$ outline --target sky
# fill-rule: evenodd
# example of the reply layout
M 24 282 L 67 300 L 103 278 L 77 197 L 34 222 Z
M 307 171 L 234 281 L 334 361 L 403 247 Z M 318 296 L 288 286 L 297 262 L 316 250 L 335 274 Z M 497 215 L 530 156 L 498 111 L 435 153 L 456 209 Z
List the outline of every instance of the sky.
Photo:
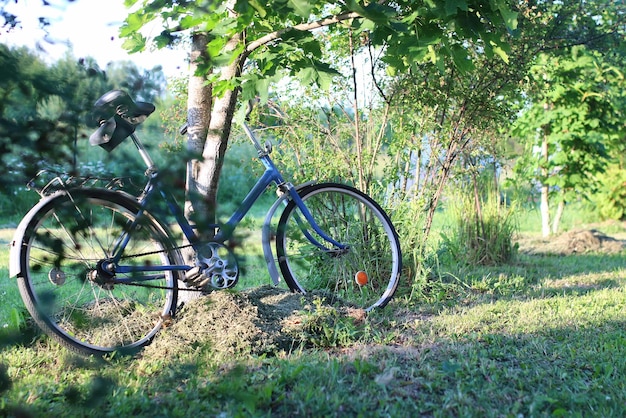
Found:
M 161 65 L 166 76 L 174 76 L 186 72 L 185 51 L 160 50 L 141 53 L 129 54 L 121 47 L 123 41 L 117 34 L 128 11 L 123 4 L 123 0 L 78 0 L 71 2 L 64 0 L 48 0 L 49 6 L 43 6 L 43 0 L 10 0 L 4 8 L 19 17 L 22 25 L 9 33 L 0 29 L 0 42 L 9 45 L 29 47 L 33 51 L 43 49 L 40 53 L 47 61 L 52 62 L 63 56 L 70 49 L 76 58 L 91 56 L 97 61 L 101 68 L 105 68 L 109 61 L 128 60 L 134 61 L 138 67 L 150 69 L 157 65 Z M 47 16 L 51 23 L 48 29 L 49 34 L 46 38 L 56 42 L 52 43 L 45 41 L 46 34 L 39 26 L 39 16 Z M 155 27 L 153 31 L 158 34 L 159 28 Z

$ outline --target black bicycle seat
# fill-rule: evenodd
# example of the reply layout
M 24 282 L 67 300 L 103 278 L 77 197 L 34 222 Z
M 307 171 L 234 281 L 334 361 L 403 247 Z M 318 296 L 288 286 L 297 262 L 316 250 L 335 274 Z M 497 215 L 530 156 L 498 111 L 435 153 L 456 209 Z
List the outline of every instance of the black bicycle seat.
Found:
M 103 95 L 95 102 L 93 114 L 94 118 L 99 128 L 91 135 L 89 140 L 91 145 L 98 145 L 110 152 L 135 131 L 135 127 L 144 121 L 149 115 L 155 111 L 155 107 L 152 103 L 142 102 L 136 102 L 125 92 L 121 90 L 111 90 Z
M 100 97 L 94 104 L 94 114 L 96 121 L 100 124 L 115 115 L 119 115 L 125 119 L 130 123 L 137 125 L 156 110 L 154 104 L 146 102 L 136 102 L 125 92 L 121 90 L 111 90 Z

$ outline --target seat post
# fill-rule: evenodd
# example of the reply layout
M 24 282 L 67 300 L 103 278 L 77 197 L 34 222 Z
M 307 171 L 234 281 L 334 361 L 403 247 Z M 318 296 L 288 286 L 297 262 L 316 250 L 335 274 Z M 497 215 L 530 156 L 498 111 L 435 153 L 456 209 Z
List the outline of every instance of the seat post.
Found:
M 142 159 L 147 167 L 147 172 L 155 173 L 157 169 L 152 159 L 148 153 L 145 147 L 134 132 L 130 136 Z

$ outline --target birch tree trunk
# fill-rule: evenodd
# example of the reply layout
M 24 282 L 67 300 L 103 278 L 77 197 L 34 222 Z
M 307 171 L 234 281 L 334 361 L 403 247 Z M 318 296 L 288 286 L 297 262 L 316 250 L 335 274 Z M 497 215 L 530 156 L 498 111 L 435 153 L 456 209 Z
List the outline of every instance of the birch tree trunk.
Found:
M 207 58 L 206 49 L 208 38 L 204 33 L 192 34 L 192 43 L 190 59 L 190 71 L 188 83 L 187 130 L 187 151 L 191 158 L 187 161 L 186 180 L 185 216 L 194 224 L 202 224 L 201 220 L 206 212 L 202 193 L 206 190 L 206 185 L 198 175 L 202 164 L 201 156 L 203 151 L 205 139 L 207 135 L 211 115 L 212 99 L 212 86 L 206 82 L 206 75 L 199 75 L 198 68 Z M 189 247 L 185 247 L 181 252 L 186 263 L 193 265 L 195 261 L 195 251 Z M 179 303 L 186 303 L 199 297 L 199 292 L 179 292 Z M 186 289 L 186 284 L 179 282 L 179 289 Z M 183 244 L 190 244 L 186 240 Z M 199 225 L 202 231 L 202 225 Z
M 552 233 L 557 235 L 559 227 L 560 223 L 560 220 L 564 211 L 565 204 L 565 200 L 561 199 L 558 204 L 557 208 L 552 224 Z M 564 194 L 564 192 L 561 193 Z
M 207 35 L 203 33 L 197 33 L 192 36 L 192 43 L 190 65 L 190 73 L 188 83 L 187 139 L 187 150 L 191 158 L 187 163 L 185 216 L 196 224 L 201 220 L 196 218 L 205 217 L 207 212 L 203 197 L 208 187 L 207 182 L 199 175 L 203 164 L 202 157 L 211 118 L 212 98 L 212 89 L 211 84 L 207 83 L 205 75 L 199 75 L 198 68 L 208 57 L 206 51 L 208 39 Z
M 542 157 L 544 165 L 541 169 L 541 174 L 544 180 L 541 187 L 541 194 L 540 209 L 542 221 L 542 234 L 545 238 L 550 235 L 550 223 L 549 200 L 549 186 L 545 182 L 548 176 L 548 149 L 547 132 L 544 132 L 542 143 Z
M 203 215 L 202 224 L 215 224 L 216 218 L 215 214 L 217 203 L 218 185 L 230 134 L 238 96 L 240 88 L 225 91 L 222 96 L 212 98 L 208 127 L 202 150 L 202 159 L 193 175 L 195 182 L 200 185 L 203 209 Z M 220 77 L 227 80 L 233 80 L 240 76 L 243 63 L 248 56 L 242 55 L 227 67 L 220 68 Z M 239 41 L 240 37 L 235 37 L 230 41 L 235 45 Z

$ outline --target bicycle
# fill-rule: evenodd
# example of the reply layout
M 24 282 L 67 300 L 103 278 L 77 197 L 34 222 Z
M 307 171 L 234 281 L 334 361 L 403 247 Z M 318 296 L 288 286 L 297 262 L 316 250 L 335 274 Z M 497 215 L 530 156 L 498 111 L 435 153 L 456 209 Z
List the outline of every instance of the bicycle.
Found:
M 398 236 L 387 214 L 373 199 L 355 188 L 337 183 L 306 183 L 297 187 L 285 180 L 270 157 L 272 146 L 268 141 L 262 146 L 246 123 L 241 125 L 252 143 L 265 170 L 238 208 L 223 225 L 212 225 L 213 239 L 204 242 L 163 184 L 158 170 L 134 129 L 156 109 L 153 104 L 133 101 L 124 91 L 114 90 L 104 94 L 93 106 L 100 125 L 90 138 L 90 143 L 110 152 L 129 137 L 146 165 L 146 184 L 136 196 L 112 186 L 98 187 L 58 176 L 37 191 L 43 196 L 18 225 L 10 251 L 10 277 L 16 276 L 21 296 L 33 319 L 44 332 L 68 349 L 81 354 L 101 356 L 116 351 L 133 352 L 150 343 L 160 328 L 175 316 L 179 291 L 208 291 L 231 288 L 238 282 L 239 270 L 236 259 L 226 244 L 251 207 L 270 185 L 276 185 L 278 198 L 268 211 L 262 229 L 262 245 L 270 279 L 278 286 L 281 277 L 293 292 L 319 291 L 330 301 L 339 301 L 368 311 L 385 306 L 396 292 L 401 272 L 401 251 Z M 185 239 L 176 238 L 165 218 L 150 208 L 163 200 Z M 193 262 L 184 262 L 182 250 L 190 247 L 195 255 Z M 284 207 L 274 232 L 271 224 L 278 207 Z M 276 254 L 272 251 L 271 242 L 274 235 Z

